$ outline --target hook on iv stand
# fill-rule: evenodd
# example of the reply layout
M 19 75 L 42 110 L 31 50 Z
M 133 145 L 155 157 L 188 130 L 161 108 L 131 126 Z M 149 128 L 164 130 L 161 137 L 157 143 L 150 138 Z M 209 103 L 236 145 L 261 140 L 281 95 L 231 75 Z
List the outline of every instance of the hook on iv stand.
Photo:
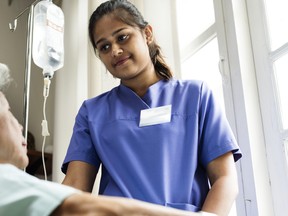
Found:
M 21 17 L 30 7 L 30 12 L 31 12 L 31 6 L 35 6 L 35 4 L 39 1 L 41 0 L 35 0 L 32 4 L 28 6 L 22 11 L 14 18 L 13 22 L 10 22 L 9 25 L 9 29 L 13 32 L 16 30 L 17 26 L 17 21 L 19 17 Z M 29 17 L 28 19 L 28 25 L 29 23 Z M 30 13 L 28 13 L 30 14 L 32 13 Z

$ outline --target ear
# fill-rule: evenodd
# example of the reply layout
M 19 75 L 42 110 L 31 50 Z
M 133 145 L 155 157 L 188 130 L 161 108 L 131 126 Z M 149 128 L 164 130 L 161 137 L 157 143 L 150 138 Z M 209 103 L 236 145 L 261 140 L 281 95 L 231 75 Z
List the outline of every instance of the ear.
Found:
M 148 45 L 153 42 L 154 38 L 153 35 L 153 31 L 152 26 L 148 24 L 145 28 L 144 31 L 146 40 Z

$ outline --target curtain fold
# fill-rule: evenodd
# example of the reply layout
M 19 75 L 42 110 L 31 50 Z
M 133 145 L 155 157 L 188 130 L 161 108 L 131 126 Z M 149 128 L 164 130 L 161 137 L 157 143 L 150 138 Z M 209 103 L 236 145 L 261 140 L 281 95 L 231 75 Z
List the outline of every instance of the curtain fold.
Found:
M 84 18 L 88 16 L 88 0 L 63 0 L 62 7 L 65 17 L 65 27 L 64 38 L 65 54 L 64 67 L 56 73 L 55 98 L 54 128 L 53 147 L 53 169 L 52 180 L 58 182 L 62 182 L 64 176 L 61 172 L 61 165 L 66 153 L 72 132 L 75 117 L 80 106 L 84 99 L 86 99 L 88 94 L 88 75 L 89 73 L 88 58 L 90 54 L 88 50 L 88 36 L 87 27 L 88 19 Z

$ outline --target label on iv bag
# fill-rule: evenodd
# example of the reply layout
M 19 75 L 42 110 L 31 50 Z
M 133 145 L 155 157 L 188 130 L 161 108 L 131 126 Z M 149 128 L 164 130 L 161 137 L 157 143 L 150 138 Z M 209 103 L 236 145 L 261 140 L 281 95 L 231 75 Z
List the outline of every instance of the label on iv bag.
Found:
M 140 116 L 140 120 L 139 127 L 154 125 L 158 124 L 167 123 L 171 121 L 171 114 L 172 106 L 170 105 L 166 105 L 168 106 L 163 106 L 149 109 L 141 110 Z

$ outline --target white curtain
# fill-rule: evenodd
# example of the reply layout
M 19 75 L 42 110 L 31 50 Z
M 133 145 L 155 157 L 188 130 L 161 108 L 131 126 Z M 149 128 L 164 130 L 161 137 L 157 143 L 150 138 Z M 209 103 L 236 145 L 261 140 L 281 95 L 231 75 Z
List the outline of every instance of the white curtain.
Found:
M 72 132 L 75 117 L 82 102 L 90 96 L 98 93 L 101 89 L 99 84 L 100 80 L 97 78 L 97 74 L 100 74 L 99 65 L 97 60 L 92 60 L 93 54 L 94 55 L 89 46 L 88 35 L 88 20 L 90 13 L 90 7 L 91 1 L 87 0 L 63 0 L 62 8 L 65 16 L 65 30 L 64 34 L 65 52 L 65 60 L 63 69 L 57 72 L 56 76 L 55 97 L 55 111 L 53 149 L 53 173 L 52 180 L 58 182 L 62 182 L 64 175 L 61 173 L 60 168 L 66 153 Z M 92 71 L 95 73 L 90 73 Z

